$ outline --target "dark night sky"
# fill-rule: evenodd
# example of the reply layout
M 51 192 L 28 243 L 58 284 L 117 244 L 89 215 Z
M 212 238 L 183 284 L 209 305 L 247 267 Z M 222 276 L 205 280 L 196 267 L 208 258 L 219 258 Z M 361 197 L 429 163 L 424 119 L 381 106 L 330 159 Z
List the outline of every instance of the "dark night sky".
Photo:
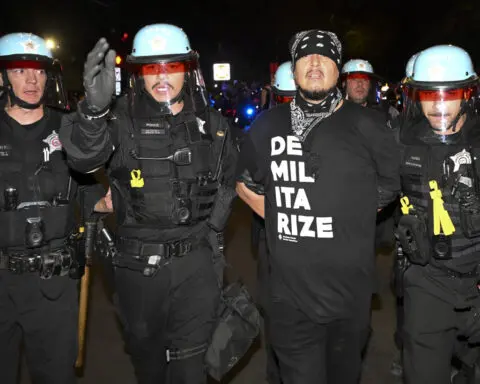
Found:
M 227 61 L 232 64 L 233 78 L 251 80 L 268 80 L 268 62 L 288 60 L 288 41 L 294 32 L 309 28 L 327 29 L 336 32 L 344 44 L 344 59 L 361 57 L 370 60 L 378 74 L 395 81 L 403 75 L 404 67 L 410 56 L 419 50 L 435 44 L 451 43 L 463 47 L 471 54 L 476 66 L 480 67 L 480 2 L 473 0 L 447 1 L 443 7 L 441 1 L 427 0 L 335 0 L 331 1 L 315 0 L 236 0 L 213 1 L 209 0 L 130 1 L 112 0 L 66 0 L 49 1 L 11 0 L 2 5 L 0 20 L 0 34 L 21 31 L 38 33 L 42 37 L 54 36 L 60 41 L 61 47 L 56 53 L 62 61 L 67 76 L 67 86 L 79 88 L 84 58 L 99 36 L 105 36 L 122 55 L 130 50 L 134 34 L 142 26 L 157 22 L 167 22 L 182 26 L 189 36 L 192 46 L 200 52 L 202 68 L 207 81 L 211 78 L 211 63 L 218 61 Z M 129 39 L 124 43 L 120 42 L 123 32 L 129 33 Z

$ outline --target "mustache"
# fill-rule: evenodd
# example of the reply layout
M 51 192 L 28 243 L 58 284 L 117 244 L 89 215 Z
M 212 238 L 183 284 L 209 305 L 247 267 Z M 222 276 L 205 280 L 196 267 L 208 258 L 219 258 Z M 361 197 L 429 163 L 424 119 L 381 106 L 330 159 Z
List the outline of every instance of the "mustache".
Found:
M 307 76 L 308 76 L 313 72 L 319 72 L 323 75 L 321 76 L 324 76 L 324 72 L 320 69 L 311 69 L 307 71 Z
M 153 90 L 159 86 L 166 86 L 170 88 L 171 89 L 173 89 L 173 87 L 170 83 L 166 82 L 159 82 L 155 83 L 152 87 L 152 91 Z

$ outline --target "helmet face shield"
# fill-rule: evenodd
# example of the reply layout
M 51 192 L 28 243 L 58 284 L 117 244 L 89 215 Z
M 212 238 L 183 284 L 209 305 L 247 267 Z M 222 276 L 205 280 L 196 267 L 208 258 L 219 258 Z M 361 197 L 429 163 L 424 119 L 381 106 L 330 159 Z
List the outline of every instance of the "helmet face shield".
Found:
M 271 98 L 270 103 L 270 107 L 274 107 L 274 106 L 282 104 L 291 102 L 294 98 L 296 94 L 296 91 L 282 91 L 276 88 L 277 87 L 272 87 Z
M 27 56 L 25 60 L 19 58 L 11 60 L 0 59 L 0 68 L 2 75 L 4 84 L 15 97 L 28 104 L 34 105 L 38 104 L 61 109 L 66 109 L 68 104 L 67 97 L 63 87 L 62 78 L 62 70 L 58 61 L 48 59 L 44 60 L 39 60 L 33 57 L 30 61 Z
M 290 96 L 275 94 L 274 92 L 273 97 L 272 105 L 277 105 L 291 102 L 294 98 L 294 96 Z
M 160 104 L 166 114 L 173 114 L 172 107 L 175 103 L 183 101 L 188 103 L 195 110 L 207 107 L 207 100 L 204 80 L 200 70 L 196 56 L 190 55 L 188 60 L 175 60 L 173 57 L 166 60 L 160 60 L 160 58 L 152 58 L 152 62 L 148 63 L 129 62 L 128 69 L 132 77 L 131 85 L 135 93 L 143 92 L 147 92 L 156 102 Z
M 409 101 L 412 105 L 410 116 L 411 120 L 419 120 L 420 118 L 425 117 L 432 129 L 441 133 L 445 133 L 449 131 L 454 131 L 460 127 L 459 124 L 463 124 L 462 120 L 467 112 L 474 113 L 468 107 L 471 103 L 472 99 L 476 96 L 477 90 L 476 86 L 472 86 L 463 88 L 439 89 L 430 89 L 418 88 L 414 86 L 407 86 L 407 92 Z
M 470 98 L 468 95 L 470 91 L 469 89 L 465 89 L 459 88 L 461 89 L 437 90 L 418 90 L 414 93 L 414 97 L 421 102 L 436 102 L 441 103 L 449 101 L 461 100 Z
M 350 73 L 346 75 L 346 79 L 349 80 L 360 80 L 371 81 L 372 79 L 370 75 L 366 73 L 358 72 L 356 73 Z
M 153 76 L 162 75 L 168 75 L 188 72 L 190 69 L 195 68 L 196 70 L 196 63 L 192 62 L 183 62 L 179 62 L 157 63 L 147 64 L 141 65 L 139 71 L 142 76 L 148 76 L 155 75 Z
M 372 103 L 377 102 L 377 82 L 373 75 L 368 73 L 362 72 L 354 72 L 343 75 L 344 89 L 347 99 L 359 104 L 363 104 L 367 102 Z
M 476 114 L 475 104 L 478 90 L 478 78 L 476 74 L 469 54 L 461 48 L 451 45 L 437 45 L 426 49 L 413 56 L 407 65 L 404 83 L 404 94 L 406 103 L 405 114 L 405 133 L 413 137 L 419 138 L 425 142 L 437 142 L 446 143 L 455 142 L 460 136 L 456 135 L 464 126 L 467 121 Z M 415 125 L 422 129 L 414 130 Z M 463 135 L 467 131 L 461 131 Z

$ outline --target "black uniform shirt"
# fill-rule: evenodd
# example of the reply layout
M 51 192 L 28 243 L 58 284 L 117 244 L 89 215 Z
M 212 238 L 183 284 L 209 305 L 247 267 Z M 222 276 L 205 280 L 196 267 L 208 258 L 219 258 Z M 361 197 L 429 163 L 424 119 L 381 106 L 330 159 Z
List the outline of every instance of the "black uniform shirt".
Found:
M 81 175 L 69 170 L 58 134 L 60 127 L 62 113 L 46 107 L 44 115 L 40 120 L 32 124 L 22 125 L 8 115 L 4 110 L 0 110 L 0 209 L 4 207 L 4 192 L 6 188 L 14 187 L 18 193 L 18 203 L 45 201 L 52 204 L 54 197 L 60 196 L 65 199 L 70 191 L 70 198 L 79 197 L 79 190 L 85 190 L 84 200 L 86 216 L 92 211 L 95 204 L 105 193 L 102 186 L 95 183 L 95 179 L 91 176 Z M 66 236 L 73 228 L 62 228 Z M 20 228 L 12 229 L 12 231 L 24 231 L 24 225 Z M 51 226 L 56 223 L 47 223 Z M 68 224 L 73 224 L 73 219 Z

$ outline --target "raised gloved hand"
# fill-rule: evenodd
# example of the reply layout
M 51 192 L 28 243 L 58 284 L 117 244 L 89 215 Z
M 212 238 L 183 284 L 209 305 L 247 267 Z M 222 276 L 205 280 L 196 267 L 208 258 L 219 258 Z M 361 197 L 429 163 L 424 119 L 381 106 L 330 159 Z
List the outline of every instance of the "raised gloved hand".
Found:
M 107 108 L 112 100 L 112 96 L 115 90 L 115 58 L 116 54 L 114 50 L 109 49 L 109 45 L 105 38 L 101 38 L 96 44 L 93 50 L 88 54 L 84 69 L 83 82 L 85 90 L 87 106 L 90 111 L 94 113 L 101 112 Z

